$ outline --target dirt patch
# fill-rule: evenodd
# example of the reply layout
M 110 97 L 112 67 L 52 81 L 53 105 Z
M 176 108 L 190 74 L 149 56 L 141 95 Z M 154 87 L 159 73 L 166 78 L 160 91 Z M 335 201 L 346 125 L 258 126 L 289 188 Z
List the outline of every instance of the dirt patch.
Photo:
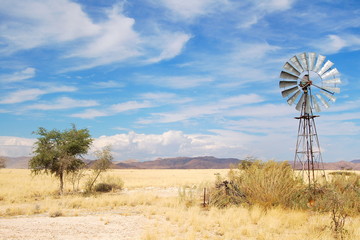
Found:
M 0 239 L 8 240 L 12 239 L 17 240 L 23 239 L 32 240 L 61 240 L 86 240 L 90 239 L 105 240 L 110 240 L 114 239 L 121 240 L 140 239 L 143 232 L 151 221 L 145 217 L 140 215 L 130 216 L 125 216 L 114 214 L 104 214 L 102 215 L 92 215 L 72 217 L 58 217 L 54 218 L 46 216 L 20 217 L 14 218 L 7 218 L 0 219 Z

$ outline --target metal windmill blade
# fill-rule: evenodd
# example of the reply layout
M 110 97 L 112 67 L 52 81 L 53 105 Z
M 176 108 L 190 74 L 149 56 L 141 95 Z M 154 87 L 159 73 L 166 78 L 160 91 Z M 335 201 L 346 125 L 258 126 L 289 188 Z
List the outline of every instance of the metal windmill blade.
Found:
M 282 88 L 290 87 L 291 86 L 297 85 L 297 81 L 280 81 L 279 83 L 279 87 Z
M 283 70 L 280 74 L 280 78 L 284 79 L 297 80 L 298 78 L 298 76 L 284 71 Z
M 326 84 L 341 84 L 342 83 L 340 79 L 341 78 L 335 78 L 333 79 L 325 80 L 321 83 Z
M 313 102 L 312 106 L 313 105 L 316 112 L 321 112 L 321 109 L 314 95 L 310 96 L 312 97 L 312 104 Z
M 323 91 L 320 92 L 327 97 L 327 98 L 333 102 L 337 101 L 336 100 L 336 97 L 332 95 L 327 92 Z
M 316 96 L 320 101 L 325 108 L 329 108 L 329 104 L 328 104 L 326 100 L 325 102 L 325 100 L 320 94 L 316 94 Z
M 294 92 L 298 90 L 298 86 L 294 86 L 296 87 L 293 87 L 289 89 L 287 89 L 281 92 L 283 97 L 286 97 Z
M 304 71 L 297 57 L 295 56 L 293 56 L 290 60 L 290 61 L 294 67 L 296 67 L 299 72 L 303 72 Z
M 301 111 L 301 110 L 303 106 L 303 104 L 305 100 L 305 95 L 303 92 L 302 94 L 299 101 L 298 102 L 295 108 L 299 111 Z
M 301 93 L 301 90 L 297 90 L 289 99 L 288 97 L 287 103 L 290 105 L 292 105 L 296 100 Z
M 298 57 L 302 66 L 303 70 L 305 71 L 309 70 L 308 65 L 307 57 L 305 52 L 298 55 L 300 56 Z
M 323 86 L 322 88 L 330 92 L 336 93 L 340 93 L 340 88 L 338 87 L 333 87 Z
M 293 75 L 299 76 L 300 74 L 300 73 L 291 63 L 287 62 L 286 62 L 283 67 L 285 70 L 289 72 L 295 74 Z
M 321 55 L 318 55 L 317 61 L 316 64 L 313 69 L 314 72 L 318 72 L 318 71 L 323 63 L 326 57 Z
M 335 68 L 333 69 L 332 69 L 328 71 L 321 75 L 321 78 L 324 79 L 334 76 L 339 74 L 338 70 Z
M 316 53 L 312 52 L 311 51 L 308 55 L 308 70 L 312 71 L 314 67 L 316 55 Z
M 319 72 L 318 70 L 318 73 L 320 76 L 324 74 L 326 71 L 332 67 L 334 63 L 328 60 L 320 70 Z

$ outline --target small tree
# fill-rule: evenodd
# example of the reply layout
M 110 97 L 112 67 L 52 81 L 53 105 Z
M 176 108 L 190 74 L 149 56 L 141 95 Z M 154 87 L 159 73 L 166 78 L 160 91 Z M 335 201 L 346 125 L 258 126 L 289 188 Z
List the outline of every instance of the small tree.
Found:
M 64 177 L 65 173 L 75 172 L 79 170 L 83 165 L 82 155 L 87 153 L 93 140 L 90 135 L 88 129 L 77 129 L 73 124 L 71 129 L 67 129 L 63 131 L 56 130 L 56 129 L 49 131 L 41 127 L 34 133 L 40 136 L 35 143 L 35 150 L 32 152 L 36 155 L 30 159 L 29 166 L 33 173 L 37 174 L 44 173 L 49 173 L 59 178 L 60 183 L 59 192 L 61 194 L 63 193 Z
M 95 152 L 95 156 L 98 158 L 92 163 L 91 168 L 93 172 L 93 175 L 89 180 L 88 190 L 91 191 L 96 181 L 100 175 L 102 173 L 106 171 L 111 167 L 113 158 L 110 147 L 106 145 L 100 152 L 100 150 Z
M 0 169 L 3 168 L 7 167 L 6 166 L 6 159 L 2 157 L 0 157 Z
M 81 167 L 78 171 L 74 172 L 69 172 L 66 177 L 67 180 L 72 184 L 74 192 L 79 191 L 79 187 L 81 179 L 86 176 L 86 171 L 88 170 L 84 167 Z M 85 164 L 84 165 L 85 167 Z

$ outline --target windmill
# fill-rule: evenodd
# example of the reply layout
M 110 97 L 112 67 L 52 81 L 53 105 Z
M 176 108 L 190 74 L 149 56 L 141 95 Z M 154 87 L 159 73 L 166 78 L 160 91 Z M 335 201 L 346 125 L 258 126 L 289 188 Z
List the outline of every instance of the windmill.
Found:
M 306 53 L 305 52 L 294 56 L 285 63 L 280 74 L 280 78 L 279 87 L 284 89 L 281 93 L 284 98 L 286 98 L 289 105 L 295 105 L 296 110 L 300 111 L 300 116 L 295 118 L 299 120 L 298 132 L 297 139 L 294 162 L 294 168 L 297 163 L 301 163 L 303 178 L 305 172 L 310 187 L 315 187 L 316 183 L 315 170 L 324 170 L 319 141 L 315 123 L 315 118 L 320 116 L 313 114 L 321 111 L 321 107 L 325 108 L 329 108 L 329 102 L 336 102 L 335 93 L 340 93 L 340 89 L 337 85 L 341 83 L 341 79 L 337 77 L 340 74 L 336 68 L 331 67 L 335 64 L 329 60 L 325 61 L 326 56 L 318 55 L 314 52 Z

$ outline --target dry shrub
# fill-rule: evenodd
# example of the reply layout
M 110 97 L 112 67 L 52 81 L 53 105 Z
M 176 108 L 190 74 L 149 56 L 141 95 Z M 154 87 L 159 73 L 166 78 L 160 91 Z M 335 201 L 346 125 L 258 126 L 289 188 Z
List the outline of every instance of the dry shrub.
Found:
M 331 212 L 334 208 L 338 208 L 347 215 L 350 216 L 358 215 L 360 212 L 360 176 L 356 174 L 354 175 L 335 175 L 323 188 L 322 193 L 316 196 L 316 206 L 318 210 Z
M 316 196 L 316 209 L 323 212 L 329 212 L 331 221 L 330 226 L 334 233 L 336 239 L 344 239 L 348 232 L 345 228 L 346 218 L 355 216 L 360 214 L 360 176 L 356 174 L 337 174 L 339 175 L 334 175 L 330 182 L 325 185 L 321 195 Z
M 298 201 L 304 188 L 303 182 L 299 179 L 295 177 L 293 170 L 287 162 L 281 162 L 269 161 L 264 163 L 257 161 L 245 168 L 234 179 L 240 187 L 244 193 L 249 202 L 253 204 L 258 204 L 265 207 L 276 206 L 280 205 L 287 207 L 293 207 L 294 199 Z
M 211 189 L 210 192 L 209 201 L 208 201 L 210 205 L 213 205 L 222 208 L 233 205 L 240 205 L 248 202 L 244 194 L 235 181 L 230 181 L 225 180 L 218 175 L 215 184 L 215 188 Z
M 53 218 L 63 216 L 63 212 L 61 210 L 57 209 L 55 210 L 53 210 L 49 212 L 49 216 Z
M 122 190 L 124 186 L 124 182 L 123 181 L 120 177 L 108 175 L 104 177 L 103 176 L 99 179 L 101 179 L 101 182 L 97 184 L 96 184 L 92 190 L 89 189 L 91 189 L 90 185 L 92 184 L 92 180 L 88 181 L 85 183 L 85 187 L 86 193 L 90 193 L 93 190 L 96 192 L 107 192 L 119 190 Z
M 124 186 L 124 182 L 121 177 L 116 176 L 108 175 L 104 177 L 101 177 L 101 182 L 110 185 L 112 189 L 112 191 L 118 190 L 122 190 Z
M 305 187 L 301 179 L 296 178 L 292 168 L 287 162 L 281 162 L 269 161 L 264 163 L 260 161 L 248 162 L 247 160 L 246 164 L 241 164 L 237 170 L 232 170 L 229 174 L 229 181 L 223 181 L 223 185 L 216 184 L 217 191 L 213 191 L 212 197 L 214 205 L 222 207 L 227 205 L 244 203 L 252 205 L 255 204 L 262 206 L 266 208 L 273 206 L 280 206 L 292 208 L 296 208 L 305 203 L 303 194 Z
M 104 183 L 99 183 L 94 186 L 94 191 L 97 192 L 108 192 L 112 191 L 112 186 L 110 184 Z

